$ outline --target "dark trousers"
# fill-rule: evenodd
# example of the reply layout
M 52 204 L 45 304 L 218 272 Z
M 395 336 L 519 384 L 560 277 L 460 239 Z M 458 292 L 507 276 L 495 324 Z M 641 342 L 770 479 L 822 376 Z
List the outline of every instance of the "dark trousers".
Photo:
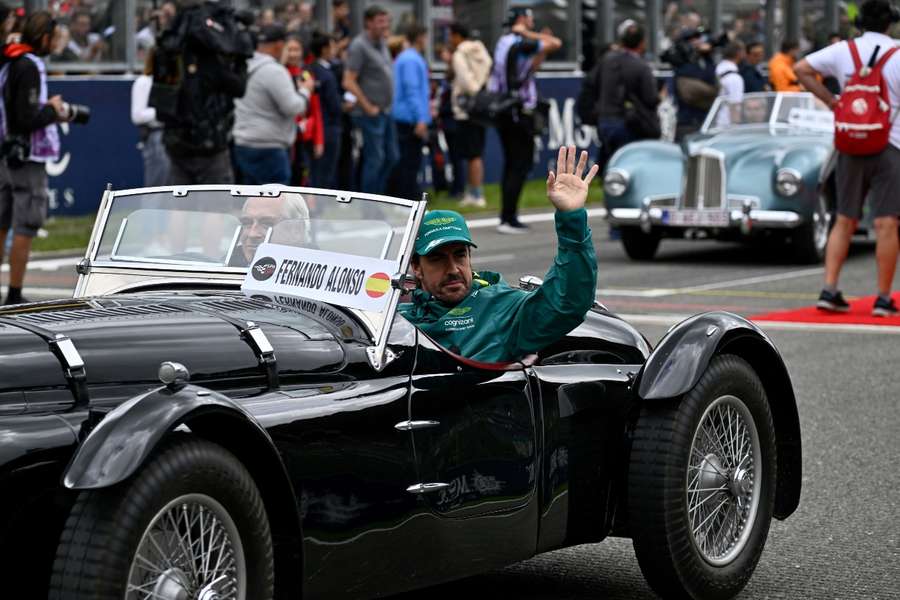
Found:
M 241 173 L 243 183 L 251 185 L 258 185 L 274 183 L 289 185 L 291 176 L 291 168 L 288 150 L 283 148 L 257 148 L 235 145 L 234 150 L 236 163 Z
M 169 185 L 212 184 L 216 183 L 229 184 L 234 182 L 230 153 L 227 149 L 208 156 L 186 156 L 176 155 L 168 152 L 170 160 Z
M 397 131 L 400 160 L 395 165 L 392 178 L 392 189 L 397 196 L 412 200 L 418 200 L 421 196 L 421 189 L 419 185 L 418 178 L 422 162 L 422 151 L 425 141 L 414 133 L 415 124 L 397 122 Z
M 338 160 L 341 152 L 341 144 L 342 132 L 340 127 L 326 127 L 325 132 L 323 153 L 321 157 L 311 159 L 310 174 L 310 186 L 321 188 L 338 188 L 336 181 Z
M 504 156 L 504 160 L 501 184 L 501 194 L 502 202 L 500 218 L 501 222 L 517 221 L 517 207 L 523 186 L 533 166 L 534 150 L 534 134 L 533 121 L 528 115 L 523 115 L 518 120 L 506 119 L 498 122 L 497 129 L 502 145 Z
M 628 128 L 623 119 L 615 118 L 601 118 L 598 122 L 597 130 L 599 139 L 601 143 L 600 153 L 601 161 L 600 167 L 601 172 L 609 160 L 616 151 L 627 144 L 637 139 Z
M 450 170 L 452 175 L 452 180 L 448 186 L 451 197 L 459 197 L 463 195 L 467 181 L 467 166 L 466 161 L 459 151 L 460 145 L 460 141 L 459 136 L 462 135 L 456 121 L 452 121 L 452 125 L 444 127 L 444 134 L 448 149 L 447 154 L 447 162 L 450 166 Z

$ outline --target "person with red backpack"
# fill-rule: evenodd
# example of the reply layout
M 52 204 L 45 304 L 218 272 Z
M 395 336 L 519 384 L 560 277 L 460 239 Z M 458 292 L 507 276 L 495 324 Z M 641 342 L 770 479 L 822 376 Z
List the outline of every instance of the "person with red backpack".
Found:
M 878 296 L 871 311 L 874 316 L 891 317 L 898 315 L 898 309 L 890 295 L 898 256 L 898 217 L 900 209 L 900 124 L 896 119 L 900 106 L 900 56 L 894 56 L 897 42 L 886 34 L 894 23 L 900 22 L 900 12 L 887 0 L 866 0 L 861 7 L 857 25 L 864 30 L 863 35 L 853 40 L 833 44 L 808 56 L 796 66 L 795 72 L 802 85 L 835 111 L 835 149 L 838 155 L 836 173 L 837 217 L 827 243 L 824 287 L 817 303 L 817 308 L 832 312 L 847 312 L 850 308 L 838 288 L 838 278 L 848 252 L 850 240 L 862 215 L 863 204 L 868 194 L 876 235 L 876 257 L 878 276 Z M 833 95 L 819 80 L 818 75 L 836 78 L 843 93 L 839 96 Z

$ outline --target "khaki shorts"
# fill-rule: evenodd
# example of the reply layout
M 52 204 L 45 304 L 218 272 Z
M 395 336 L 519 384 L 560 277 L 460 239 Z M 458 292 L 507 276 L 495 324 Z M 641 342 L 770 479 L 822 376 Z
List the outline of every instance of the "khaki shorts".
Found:
M 44 163 L 28 162 L 19 169 L 10 169 L 0 161 L 0 230 L 13 229 L 13 234 L 34 237 L 46 219 L 49 199 L 47 187 L 48 181 Z
M 878 154 L 867 156 L 856 156 L 839 153 L 836 171 L 836 185 L 837 197 L 836 206 L 838 214 L 854 219 L 861 219 L 865 198 L 869 196 L 869 205 L 872 218 L 900 215 L 900 149 L 889 144 L 886 149 Z

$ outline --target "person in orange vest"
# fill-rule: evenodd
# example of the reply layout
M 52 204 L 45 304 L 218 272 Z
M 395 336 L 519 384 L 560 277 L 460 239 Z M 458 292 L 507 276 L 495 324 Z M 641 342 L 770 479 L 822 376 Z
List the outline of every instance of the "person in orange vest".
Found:
M 790 40 L 785 40 L 781 46 L 781 52 L 775 54 L 769 61 L 769 76 L 772 89 L 777 92 L 797 92 L 804 91 L 797 78 L 793 67 L 800 56 L 800 46 L 798 42 Z

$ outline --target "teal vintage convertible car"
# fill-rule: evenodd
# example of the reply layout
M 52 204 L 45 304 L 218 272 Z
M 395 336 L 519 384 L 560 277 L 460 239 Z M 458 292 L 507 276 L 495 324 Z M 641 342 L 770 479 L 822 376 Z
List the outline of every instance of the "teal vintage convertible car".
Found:
M 740 104 L 730 104 L 720 97 L 713 105 L 700 131 L 678 144 L 657 140 L 636 142 L 623 147 L 610 160 L 603 180 L 609 222 L 620 230 L 625 251 L 631 259 L 646 260 L 654 257 L 662 238 L 708 238 L 726 240 L 764 239 L 767 243 L 786 243 L 795 261 L 813 264 L 822 261 L 831 220 L 834 192 L 832 156 L 833 114 L 809 93 L 747 93 Z

